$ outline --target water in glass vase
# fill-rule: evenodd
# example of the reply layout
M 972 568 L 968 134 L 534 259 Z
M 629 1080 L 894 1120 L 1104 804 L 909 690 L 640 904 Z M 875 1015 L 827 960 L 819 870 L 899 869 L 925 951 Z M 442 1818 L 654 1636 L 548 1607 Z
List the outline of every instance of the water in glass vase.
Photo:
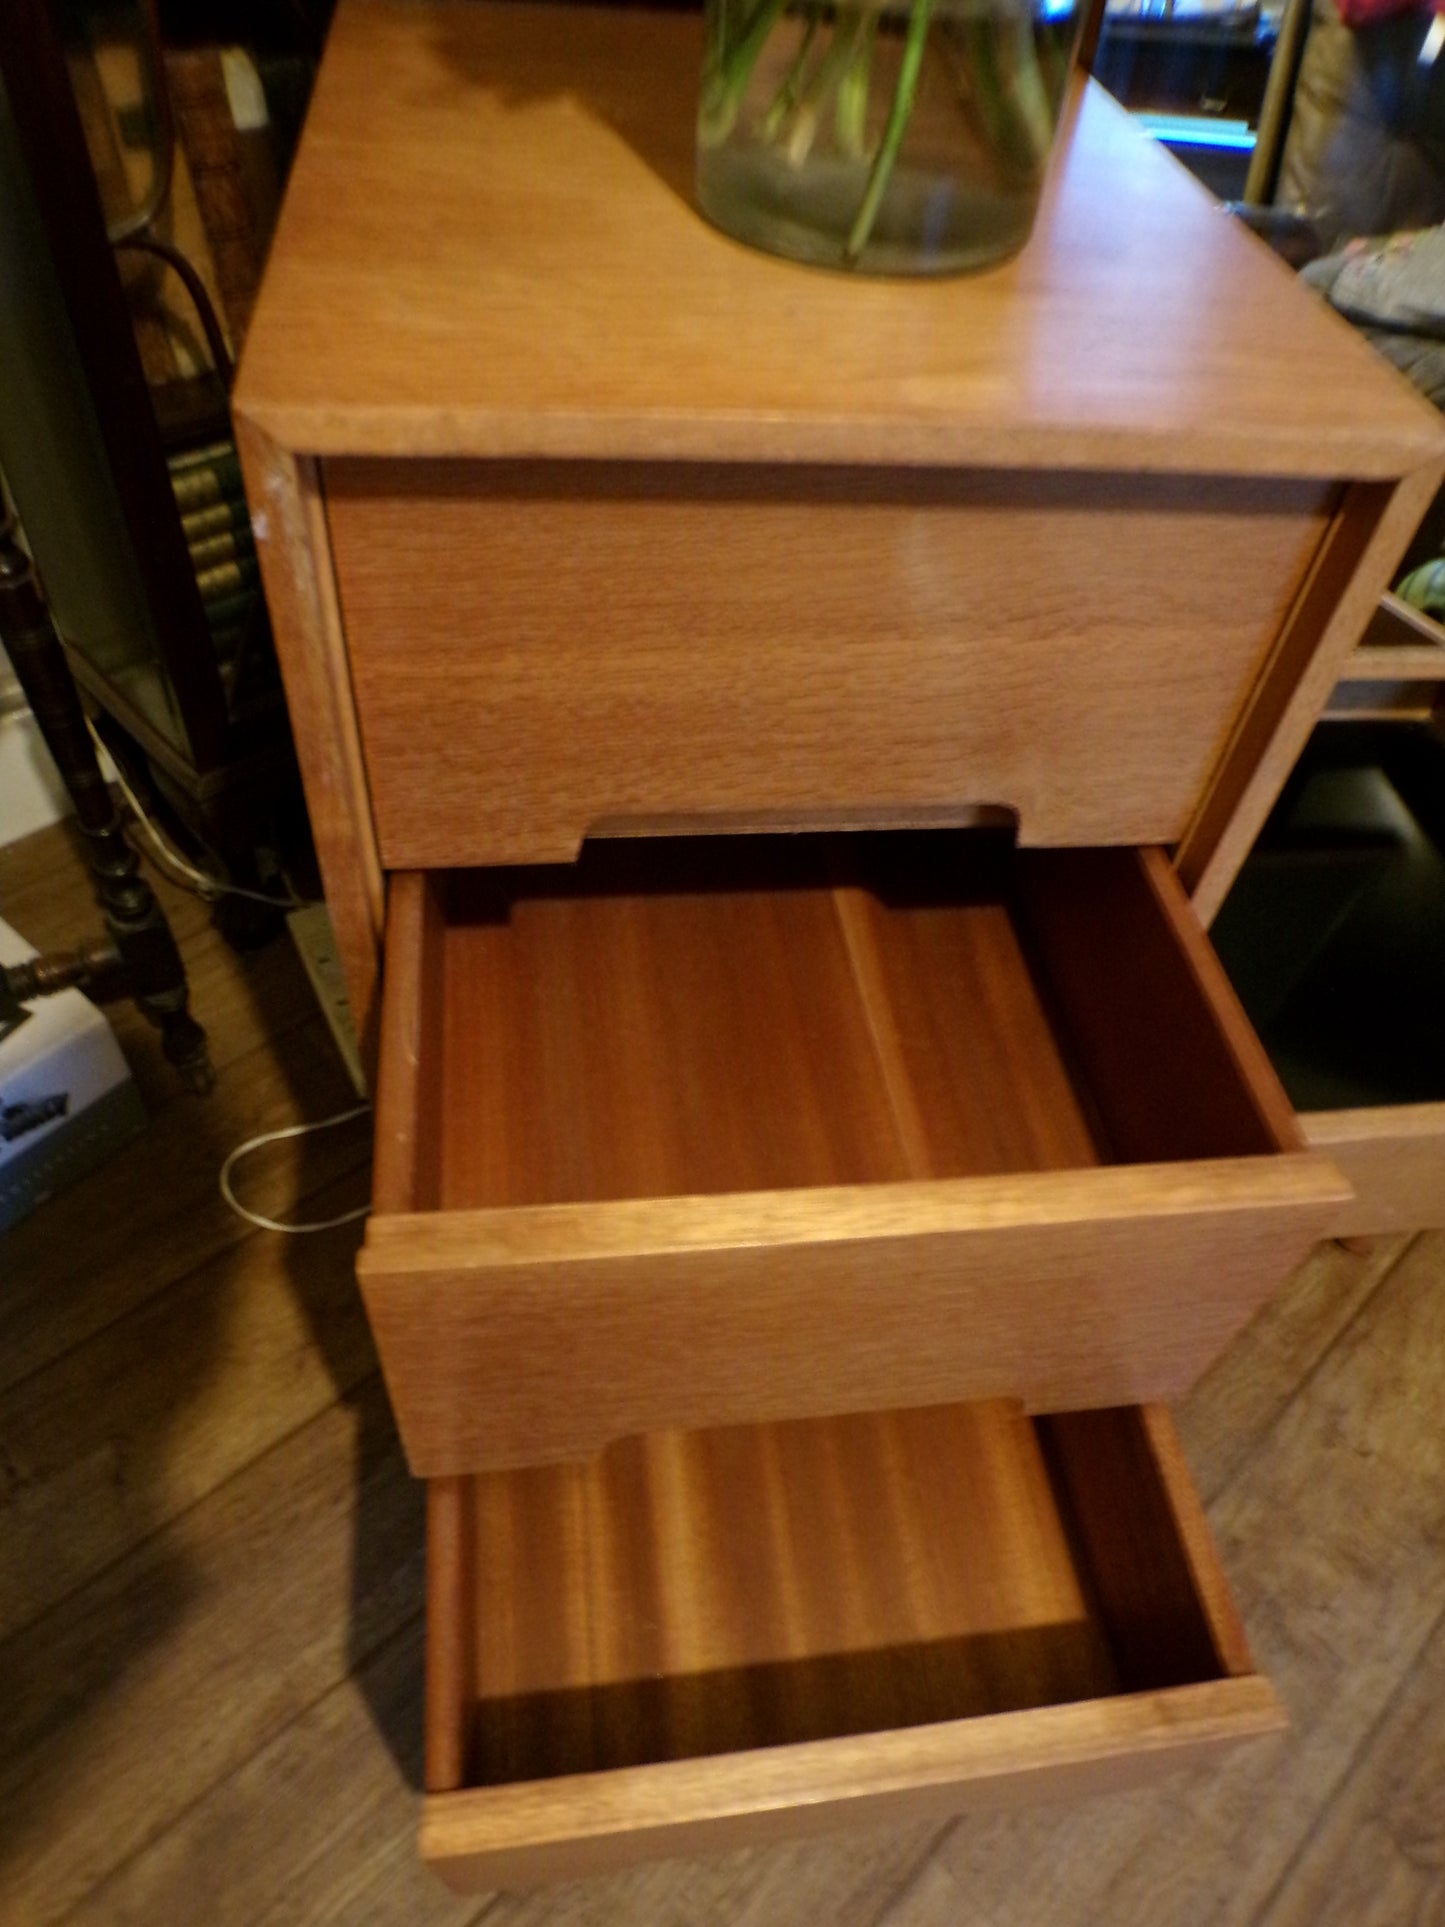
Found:
M 944 273 L 981 267 L 1017 252 L 1030 233 L 1072 57 L 1079 16 L 1076 0 L 889 0 L 830 5 L 810 0 L 707 0 L 707 45 L 698 128 L 697 196 L 704 211 L 719 227 L 759 247 L 806 262 L 878 273 Z

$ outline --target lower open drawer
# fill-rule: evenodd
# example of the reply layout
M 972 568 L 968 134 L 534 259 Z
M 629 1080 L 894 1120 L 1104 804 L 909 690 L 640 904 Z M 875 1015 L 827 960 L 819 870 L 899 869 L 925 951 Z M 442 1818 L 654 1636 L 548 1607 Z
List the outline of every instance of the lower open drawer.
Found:
M 437 1480 L 429 1489 L 426 1857 L 459 1888 L 527 1883 L 655 1856 L 702 1852 L 797 1832 L 1103 1790 L 1284 1724 L 1272 1687 L 1256 1674 L 1170 1420 L 1160 1407 L 1132 1407 L 1030 1420 L 1014 1404 L 990 1403 L 658 1435 L 620 1442 L 592 1462 Z

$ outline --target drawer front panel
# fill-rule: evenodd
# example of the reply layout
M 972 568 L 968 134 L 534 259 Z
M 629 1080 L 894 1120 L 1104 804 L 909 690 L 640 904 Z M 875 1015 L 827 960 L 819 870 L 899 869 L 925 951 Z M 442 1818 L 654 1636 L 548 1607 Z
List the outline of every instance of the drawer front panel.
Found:
M 903 1826 L 965 1813 L 1081 1799 L 1156 1783 L 1161 1772 L 1209 1763 L 1240 1743 L 1278 1732 L 1285 1724 L 1278 1696 L 1267 1680 L 1251 1676 L 1103 1703 L 1094 1701 L 840 1741 L 804 1743 L 784 1749 L 580 1777 L 572 1783 L 429 1796 L 424 1803 L 419 1846 L 423 1857 L 451 1888 L 466 1893 L 579 1879 L 650 1860 L 715 1853 L 862 1826 Z
M 325 470 L 329 520 L 381 857 L 389 869 L 571 859 L 588 832 L 656 828 L 707 817 L 744 826 L 918 820 L 981 804 L 1016 811 L 1025 844 L 1169 843 L 1181 835 L 1323 534 L 1334 493 L 1323 485 L 1215 478 L 543 463 L 330 461 Z
M 998 895 L 966 836 L 822 840 L 813 866 L 796 839 L 756 839 L 736 859 L 717 838 L 639 851 L 653 888 L 634 889 L 623 846 L 608 845 L 576 870 L 477 880 L 406 874 L 393 879 L 385 989 L 375 1205 L 358 1272 L 410 1464 L 423 1477 L 586 1455 L 616 1438 L 657 1429 L 1006 1396 L 1041 1411 L 1127 1403 L 1181 1393 L 1319 1237 L 1347 1192 L 1326 1157 L 1303 1150 L 1292 1114 L 1171 871 L 1157 852 L 1007 852 Z
M 359 1265 L 363 1294 L 411 1468 L 418 1477 L 591 1454 L 611 1439 L 658 1427 L 829 1413 L 951 1398 L 1021 1397 L 1032 1411 L 1180 1396 L 1312 1247 L 1341 1194 L 1327 1162 L 1297 1155 L 1214 1166 L 1157 1166 L 792 1194 L 384 1219 L 373 1227 Z

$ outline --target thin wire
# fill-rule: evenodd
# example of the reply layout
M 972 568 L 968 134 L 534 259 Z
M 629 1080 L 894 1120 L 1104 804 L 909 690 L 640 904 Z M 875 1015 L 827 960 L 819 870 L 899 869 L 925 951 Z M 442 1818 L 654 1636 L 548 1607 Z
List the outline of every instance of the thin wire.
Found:
M 164 65 L 156 0 L 141 0 L 139 29 L 135 44 L 144 64 L 150 68 L 149 79 L 158 135 L 151 189 L 145 203 L 107 226 L 108 239 L 115 245 L 149 229 L 170 200 L 174 180 L 175 132 L 172 104 Z
M 177 882 L 191 888 L 209 902 L 223 895 L 232 895 L 289 911 L 306 907 L 305 900 L 295 895 L 285 898 L 254 891 L 216 878 L 194 866 L 173 846 L 149 816 L 118 763 L 113 762 L 116 780 L 131 811 L 150 842 L 158 860 Z M 98 750 L 104 752 L 105 746 L 93 722 L 87 717 L 87 727 Z
M 325 1220 L 305 1223 L 285 1223 L 253 1211 L 239 1202 L 231 1186 L 231 1172 L 241 1160 L 267 1145 L 335 1127 L 351 1121 L 369 1112 L 372 1105 L 363 1103 L 322 1120 L 293 1125 L 264 1133 L 240 1143 L 225 1159 L 219 1175 L 219 1188 L 224 1201 L 242 1219 L 260 1228 L 279 1233 L 299 1235 L 327 1230 L 354 1222 L 368 1215 L 370 1206 L 364 1205 Z
M 178 248 L 148 232 L 141 231 L 128 235 L 112 243 L 117 251 L 140 251 L 159 259 L 172 269 L 186 289 L 201 325 L 216 372 L 227 390 L 234 384 L 234 365 L 215 306 L 196 268 Z

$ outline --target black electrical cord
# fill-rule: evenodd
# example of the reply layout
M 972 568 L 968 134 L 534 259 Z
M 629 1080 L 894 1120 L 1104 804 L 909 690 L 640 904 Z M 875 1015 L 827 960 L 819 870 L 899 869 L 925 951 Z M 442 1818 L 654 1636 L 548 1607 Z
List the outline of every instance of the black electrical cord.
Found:
M 154 224 L 169 203 L 174 180 L 176 138 L 175 120 L 165 68 L 156 0 L 138 0 L 142 23 L 139 39 L 148 73 L 157 127 L 154 183 L 145 204 L 106 229 L 115 251 L 127 250 L 146 253 L 165 262 L 182 280 L 200 321 L 215 368 L 228 392 L 233 381 L 234 365 L 215 306 L 201 276 L 187 256 L 172 243 L 154 234 Z
M 200 320 L 214 365 L 228 392 L 231 386 L 234 370 L 232 360 L 216 310 L 199 272 L 187 257 L 173 244 L 148 233 L 133 233 L 114 243 L 117 252 L 130 251 L 147 253 L 163 261 L 173 269 L 184 285 Z

